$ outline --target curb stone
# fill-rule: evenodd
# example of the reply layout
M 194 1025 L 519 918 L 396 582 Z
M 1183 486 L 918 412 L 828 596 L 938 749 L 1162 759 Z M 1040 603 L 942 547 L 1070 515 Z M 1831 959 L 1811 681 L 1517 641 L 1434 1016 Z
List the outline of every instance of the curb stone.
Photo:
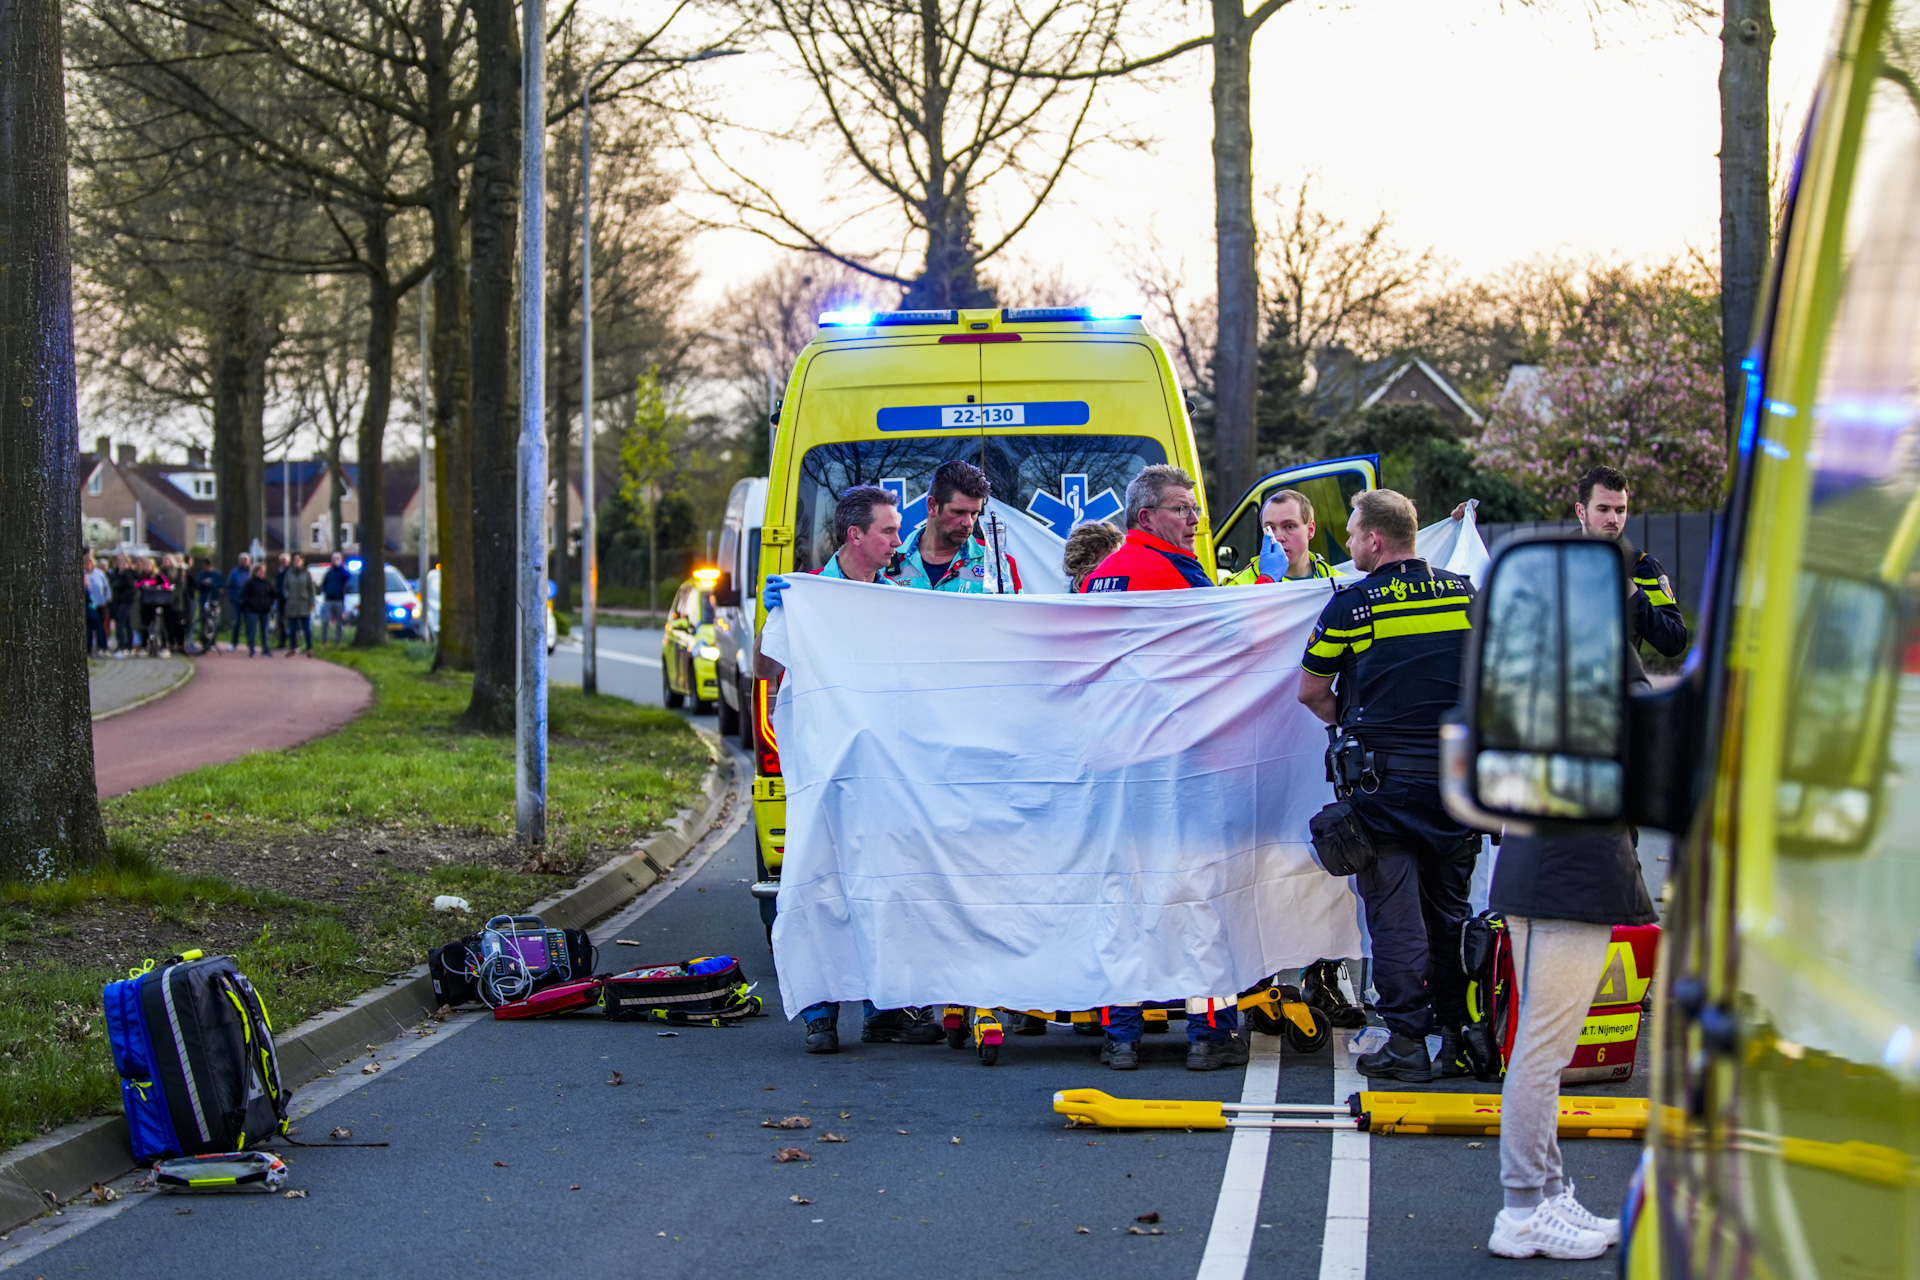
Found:
M 93 1184 L 109 1182 L 134 1168 L 124 1116 L 114 1115 L 74 1122 L 0 1154 L 0 1237 L 53 1208 L 85 1194 Z M 662 833 L 636 843 L 631 851 L 582 876 L 575 887 L 528 908 L 556 927 L 586 927 L 660 882 L 680 859 L 725 818 L 731 768 L 712 733 L 696 728 L 714 761 L 702 783 L 707 799 L 700 813 L 683 808 Z M 353 1059 L 366 1044 L 390 1041 L 437 1007 L 425 964 L 404 976 L 362 995 L 343 1007 L 314 1016 L 274 1042 L 284 1085 L 292 1090 Z
M 91 722 L 96 723 L 121 715 L 152 703 L 177 691 L 197 674 L 197 669 L 190 657 L 185 660 L 185 669 L 179 677 L 163 688 L 108 710 L 91 714 Z

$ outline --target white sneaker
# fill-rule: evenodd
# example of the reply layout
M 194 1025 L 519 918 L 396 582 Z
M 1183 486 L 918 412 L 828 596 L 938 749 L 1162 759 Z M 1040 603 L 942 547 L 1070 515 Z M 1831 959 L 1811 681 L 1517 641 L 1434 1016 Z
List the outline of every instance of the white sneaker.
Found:
M 1576 1226 L 1559 1215 L 1549 1203 L 1544 1202 L 1523 1216 L 1504 1208 L 1498 1214 L 1488 1247 L 1490 1253 L 1511 1259 L 1541 1256 L 1563 1260 L 1597 1259 L 1607 1251 L 1610 1243 L 1604 1234 Z
M 1547 1206 L 1553 1209 L 1556 1214 L 1575 1227 L 1602 1234 L 1610 1244 L 1619 1244 L 1621 1239 L 1620 1219 L 1599 1217 L 1580 1204 L 1576 1199 L 1574 1191 L 1570 1187 L 1558 1196 L 1546 1201 Z

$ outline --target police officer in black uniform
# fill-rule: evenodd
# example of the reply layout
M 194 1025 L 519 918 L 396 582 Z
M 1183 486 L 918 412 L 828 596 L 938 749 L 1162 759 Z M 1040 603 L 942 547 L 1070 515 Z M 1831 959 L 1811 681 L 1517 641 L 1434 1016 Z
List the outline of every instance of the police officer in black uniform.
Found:
M 1632 568 L 1629 600 L 1636 654 L 1639 640 L 1645 640 L 1666 657 L 1677 658 L 1687 650 L 1689 633 L 1663 566 L 1649 554 L 1636 552 Z M 1605 465 L 1589 469 L 1578 481 L 1575 513 L 1586 535 L 1624 544 L 1629 498 L 1628 481 L 1621 471 Z
M 1348 549 L 1365 578 L 1341 580 L 1314 628 L 1302 666 L 1299 700 L 1337 730 L 1335 752 L 1347 802 L 1373 851 L 1373 860 L 1355 875 L 1371 938 L 1376 1007 L 1391 1033 L 1389 1044 L 1355 1064 L 1366 1076 L 1418 1083 L 1466 1073 L 1460 1058 L 1460 1028 L 1467 1019 L 1465 978 L 1459 959 L 1460 926 L 1472 912 L 1467 894 L 1481 839 L 1446 812 L 1438 787 L 1438 730 L 1441 717 L 1458 703 L 1472 583 L 1461 575 L 1433 568 L 1413 553 L 1418 517 L 1412 501 L 1389 489 L 1356 494 L 1348 527 Z M 1438 1065 L 1431 1059 L 1425 1037 L 1437 1030 L 1443 1041 Z

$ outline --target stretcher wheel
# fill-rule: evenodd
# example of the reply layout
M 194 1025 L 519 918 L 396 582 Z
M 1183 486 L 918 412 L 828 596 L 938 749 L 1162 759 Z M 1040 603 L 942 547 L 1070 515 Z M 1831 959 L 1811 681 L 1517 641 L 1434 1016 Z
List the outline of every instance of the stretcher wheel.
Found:
M 1314 1030 L 1310 1036 L 1289 1019 L 1283 1018 L 1281 1032 L 1284 1043 L 1296 1052 L 1305 1053 L 1316 1052 L 1327 1044 L 1331 1036 L 1332 1027 L 1324 1012 L 1317 1007 L 1308 1005 Z
M 978 1055 L 981 1065 L 991 1067 L 997 1063 L 1000 1051 L 1000 1045 L 996 1043 L 979 1043 L 978 1048 Z
M 967 1029 L 963 1026 L 946 1028 L 944 1033 L 947 1046 L 951 1049 L 957 1050 L 964 1047 L 967 1039 Z

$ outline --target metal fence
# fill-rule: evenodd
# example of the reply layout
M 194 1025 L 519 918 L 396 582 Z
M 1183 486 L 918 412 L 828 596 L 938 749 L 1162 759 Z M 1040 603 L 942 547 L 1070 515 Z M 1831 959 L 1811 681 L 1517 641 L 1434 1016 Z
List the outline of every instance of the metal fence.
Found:
M 1630 516 L 1625 531 L 1626 538 L 1634 547 L 1653 556 L 1667 572 L 1677 601 L 1691 614 L 1697 616 L 1712 542 L 1723 517 L 1720 512 L 1680 512 Z M 1517 531 L 1578 531 L 1578 522 L 1569 520 L 1516 523 L 1482 524 L 1479 532 L 1491 551 L 1502 538 Z

